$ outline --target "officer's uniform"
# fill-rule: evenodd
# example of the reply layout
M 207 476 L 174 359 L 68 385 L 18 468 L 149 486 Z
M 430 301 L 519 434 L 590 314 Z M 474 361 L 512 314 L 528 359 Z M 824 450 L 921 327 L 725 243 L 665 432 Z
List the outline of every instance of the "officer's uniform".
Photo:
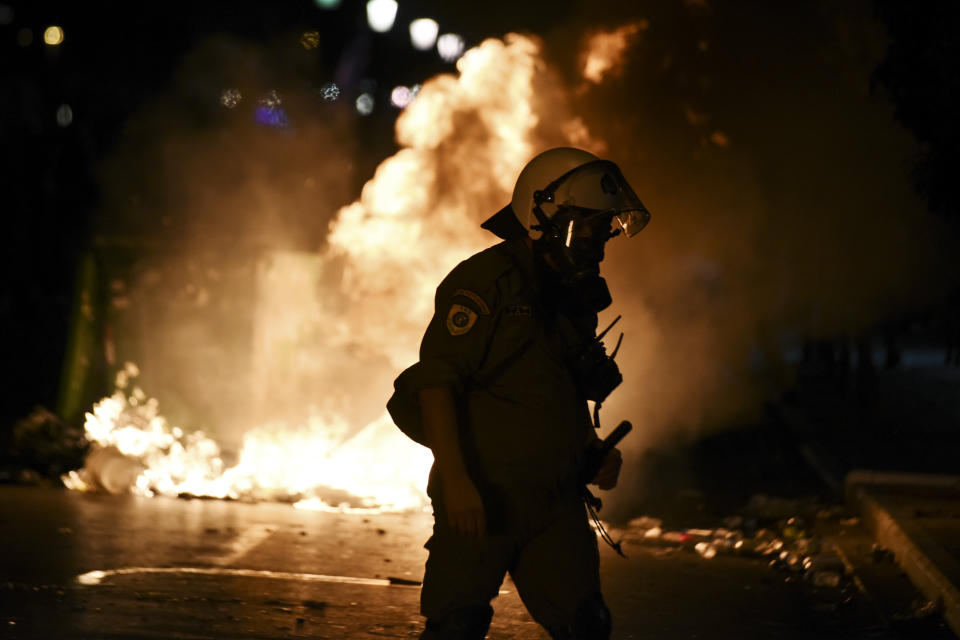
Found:
M 419 362 L 402 374 L 395 386 L 410 395 L 424 388 L 451 388 L 457 403 L 461 447 L 467 469 L 483 499 L 488 527 L 487 535 L 475 540 L 452 532 L 447 523 L 438 473 L 432 471 L 428 491 L 433 501 L 435 520 L 421 597 L 421 611 L 432 624 L 467 613 L 485 630 L 490 618 L 489 601 L 496 597 L 505 573 L 509 571 L 530 614 L 555 637 L 593 637 L 577 628 L 606 624 L 609 634 L 609 614 L 600 596 L 597 539 L 589 526 L 576 474 L 592 430 L 586 400 L 576 386 L 569 364 L 583 341 L 594 338 L 596 313 L 574 317 L 557 309 L 543 265 L 538 267 L 530 249 L 521 241 L 505 241 L 460 263 L 437 288 L 434 315 L 422 341 Z

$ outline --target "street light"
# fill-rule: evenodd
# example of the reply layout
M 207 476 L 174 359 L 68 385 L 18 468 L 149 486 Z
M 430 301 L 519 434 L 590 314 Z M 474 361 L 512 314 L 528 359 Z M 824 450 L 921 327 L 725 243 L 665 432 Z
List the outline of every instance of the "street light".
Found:
M 436 41 L 439 29 L 438 23 L 434 20 L 430 18 L 420 18 L 411 22 L 409 26 L 410 37 L 412 44 L 415 49 L 423 51 L 428 50 L 433 47 Z
M 436 44 L 439 55 L 445 62 L 454 62 L 459 59 L 463 53 L 465 46 L 464 40 L 460 35 L 453 33 L 448 33 L 439 37 Z
M 366 7 L 368 24 L 373 31 L 383 33 L 390 31 L 395 21 L 398 5 L 396 0 L 368 0 Z
M 53 25 L 46 28 L 44 32 L 44 41 L 47 45 L 54 46 L 60 45 L 63 41 L 64 35 L 62 28 L 55 25 Z

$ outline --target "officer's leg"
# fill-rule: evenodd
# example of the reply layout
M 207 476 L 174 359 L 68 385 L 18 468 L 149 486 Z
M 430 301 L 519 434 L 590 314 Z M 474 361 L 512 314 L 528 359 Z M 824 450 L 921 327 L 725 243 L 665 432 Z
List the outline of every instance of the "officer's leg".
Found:
M 557 640 L 608 640 L 612 629 L 611 617 L 601 595 L 599 577 L 599 557 L 596 535 L 589 526 L 583 503 L 571 502 L 551 525 L 522 548 L 511 574 L 521 597 L 532 617 Z
M 421 637 L 422 640 L 482 640 L 486 635 L 493 613 L 490 602 L 498 593 L 511 559 L 512 545 L 510 540 L 502 536 L 489 536 L 479 539 L 473 539 L 455 534 L 440 522 L 434 525 L 434 534 L 425 546 L 429 551 L 421 594 L 421 613 L 427 618 L 426 627 Z

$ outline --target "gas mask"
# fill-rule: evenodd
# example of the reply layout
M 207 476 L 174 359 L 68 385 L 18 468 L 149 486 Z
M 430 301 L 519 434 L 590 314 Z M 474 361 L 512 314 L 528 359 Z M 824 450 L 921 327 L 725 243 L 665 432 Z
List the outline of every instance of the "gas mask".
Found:
M 605 281 L 600 275 L 600 264 L 604 257 L 605 244 L 614 234 L 610 229 L 610 214 L 595 214 L 578 210 L 572 207 L 562 207 L 551 220 L 560 234 L 548 232 L 543 234 L 534 244 L 536 251 L 543 256 L 558 274 L 561 287 L 571 298 L 573 305 L 589 312 L 598 312 L 610 306 L 612 299 Z
M 624 178 L 615 164 L 604 160 L 597 160 L 580 166 L 557 178 L 544 189 L 535 191 L 533 212 L 539 223 L 534 228 L 543 234 L 533 243 L 539 254 L 549 257 L 549 263 L 559 273 L 562 286 L 571 296 L 574 303 L 591 312 L 602 311 L 613 302 L 605 281 L 599 274 L 599 264 L 603 260 L 605 242 L 621 233 L 631 238 L 649 222 L 649 213 Z M 550 207 L 552 215 L 547 214 L 543 207 Z

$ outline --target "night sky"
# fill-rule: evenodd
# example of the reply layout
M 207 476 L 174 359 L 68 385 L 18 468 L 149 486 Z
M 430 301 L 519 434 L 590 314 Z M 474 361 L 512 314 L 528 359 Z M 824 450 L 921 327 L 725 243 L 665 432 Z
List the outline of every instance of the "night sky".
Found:
M 401 1 L 395 27 L 389 34 L 372 34 L 366 26 L 361 2 L 346 0 L 338 10 L 323 10 L 309 0 L 139 3 L 14 2 L 0 1 L 0 139 L 4 236 L 0 355 L 6 380 L 0 416 L 4 429 L 36 405 L 55 406 L 80 256 L 116 217 L 117 177 L 125 165 L 131 179 L 149 184 L 151 165 L 126 163 L 138 141 L 163 139 L 162 132 L 144 132 L 156 111 L 180 114 L 200 131 L 223 111 L 190 102 L 219 99 L 222 85 L 184 87 L 205 77 L 184 71 L 216 42 L 238 46 L 264 47 L 275 64 L 249 72 L 268 81 L 273 73 L 316 93 L 331 80 L 339 84 L 344 105 L 376 80 L 377 108 L 366 118 L 342 107 L 334 116 L 352 134 L 351 179 L 325 207 L 351 202 L 382 159 L 396 151 L 392 126 L 398 112 L 387 104 L 389 89 L 455 70 L 432 52 L 417 52 L 410 48 L 405 25 L 414 17 L 433 16 L 445 30 L 461 33 L 469 47 L 511 31 L 532 32 L 543 38 L 546 56 L 570 85 L 577 69 L 576 53 L 585 33 L 644 18 L 652 27 L 614 85 L 579 104 L 621 156 L 631 147 L 660 150 L 641 159 L 652 169 L 642 182 L 665 203 L 685 201 L 663 194 L 684 184 L 692 203 L 717 202 L 717 218 L 699 226 L 724 225 L 723 208 L 752 208 L 728 191 L 749 167 L 749 182 L 766 202 L 764 225 L 808 230 L 804 217 L 836 237 L 871 239 L 869 210 L 843 219 L 817 212 L 840 210 L 875 183 L 903 182 L 919 189 L 901 191 L 888 227 L 904 229 L 901 243 L 883 235 L 872 245 L 905 247 L 895 260 L 905 280 L 882 292 L 892 314 L 925 316 L 948 298 L 955 275 L 951 258 L 957 201 L 946 167 L 956 149 L 957 3 L 833 2 L 775 3 L 702 0 L 641 3 L 616 2 L 484 3 Z M 849 321 L 861 327 L 888 320 L 882 305 L 870 298 Z M 734 163 L 710 165 L 711 134 L 727 134 Z M 66 38 L 58 47 L 42 43 L 46 26 L 61 25 Z M 304 32 L 319 31 L 319 45 L 304 59 L 299 40 Z M 833 163 L 829 179 L 802 168 Z M 60 105 L 70 105 L 71 121 L 58 123 Z M 133 234 L 155 223 L 143 219 L 123 232 Z M 670 296 L 668 287 L 650 287 L 651 296 Z M 710 128 L 698 128 L 698 113 L 710 116 Z M 306 235 L 305 246 L 317 246 L 323 238 Z M 661 246 L 655 253 L 662 261 L 672 247 Z M 863 264 L 881 263 L 883 256 L 870 255 Z M 597 115 L 606 109 L 613 115 L 606 124 Z M 693 223 L 677 237 L 694 237 Z M 837 286 L 855 286 L 861 273 Z M 296 65 L 285 66 L 286 55 L 298 56 Z M 669 218 L 669 206 L 653 213 Z M 894 159 L 878 168 L 877 157 Z M 721 250 L 713 261 L 726 264 Z

